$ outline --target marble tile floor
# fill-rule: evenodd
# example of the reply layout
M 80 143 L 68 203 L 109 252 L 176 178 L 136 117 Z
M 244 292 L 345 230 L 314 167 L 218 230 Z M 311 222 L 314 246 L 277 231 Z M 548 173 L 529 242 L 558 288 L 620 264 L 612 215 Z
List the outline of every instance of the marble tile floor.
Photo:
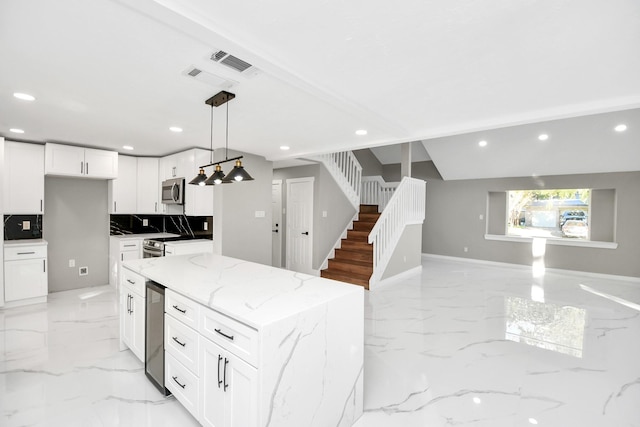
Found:
M 557 271 L 543 273 L 524 268 L 425 258 L 421 274 L 367 293 L 365 304 L 365 412 L 355 427 L 526 426 L 580 427 L 640 426 L 640 283 Z M 118 352 L 117 296 L 112 288 L 106 286 L 50 294 L 48 303 L 0 311 L 0 426 L 190 426 L 198 424 L 173 398 L 163 398 L 145 378 L 142 364 L 128 351 Z

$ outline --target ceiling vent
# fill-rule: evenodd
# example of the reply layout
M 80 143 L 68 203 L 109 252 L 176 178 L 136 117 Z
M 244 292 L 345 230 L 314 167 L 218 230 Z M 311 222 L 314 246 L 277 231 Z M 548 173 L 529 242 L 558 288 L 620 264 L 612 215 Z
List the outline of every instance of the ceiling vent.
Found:
M 250 64 L 245 61 L 227 53 L 227 52 L 220 50 L 214 52 L 210 57 L 212 61 L 223 64 L 239 72 L 243 72 L 251 68 L 253 64 Z
M 213 86 L 217 88 L 228 89 L 234 86 L 237 82 L 223 78 L 208 72 L 200 69 L 194 66 L 190 66 L 183 74 L 208 85 Z

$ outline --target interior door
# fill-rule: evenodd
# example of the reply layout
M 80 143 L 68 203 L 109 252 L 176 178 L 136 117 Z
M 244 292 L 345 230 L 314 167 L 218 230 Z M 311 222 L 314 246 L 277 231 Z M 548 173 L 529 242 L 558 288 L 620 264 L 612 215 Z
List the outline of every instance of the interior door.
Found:
M 277 267 L 282 267 L 282 229 L 282 180 L 273 180 L 272 185 L 272 266 Z
M 287 185 L 287 210 L 286 268 L 290 270 L 311 274 L 313 273 L 312 264 L 313 232 L 312 234 L 313 222 L 313 191 L 314 177 L 308 177 L 306 178 L 290 179 L 286 181 Z

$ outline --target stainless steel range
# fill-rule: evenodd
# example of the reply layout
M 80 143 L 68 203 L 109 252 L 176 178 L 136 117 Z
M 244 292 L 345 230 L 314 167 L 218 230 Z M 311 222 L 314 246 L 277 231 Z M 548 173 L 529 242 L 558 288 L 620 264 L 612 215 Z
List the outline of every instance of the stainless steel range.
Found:
M 193 237 L 187 236 L 177 236 L 173 237 L 143 239 L 143 258 L 161 257 L 165 256 L 165 242 L 175 241 L 182 240 L 188 240 L 193 239 Z

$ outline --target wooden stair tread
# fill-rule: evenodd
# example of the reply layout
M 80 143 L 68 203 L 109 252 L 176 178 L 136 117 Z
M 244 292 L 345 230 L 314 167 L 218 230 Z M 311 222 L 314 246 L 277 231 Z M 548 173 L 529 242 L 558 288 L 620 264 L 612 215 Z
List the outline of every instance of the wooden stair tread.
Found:
M 321 275 L 322 277 L 343 282 L 362 286 L 368 289 L 369 276 L 365 276 L 353 274 L 343 274 L 339 273 L 331 272 L 324 270 Z

